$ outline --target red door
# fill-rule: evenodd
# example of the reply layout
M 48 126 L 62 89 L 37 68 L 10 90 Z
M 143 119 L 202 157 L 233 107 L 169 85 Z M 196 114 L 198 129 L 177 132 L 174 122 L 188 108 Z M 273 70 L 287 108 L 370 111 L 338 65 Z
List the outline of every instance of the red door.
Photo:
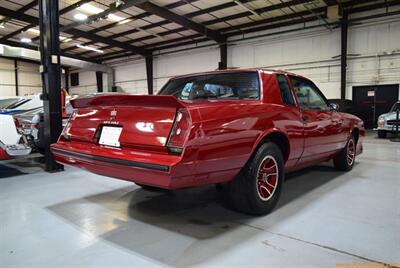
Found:
M 304 124 L 304 150 L 302 158 L 306 157 L 313 158 L 318 158 L 323 154 L 335 152 L 336 151 L 343 147 L 343 121 L 338 113 L 334 111 L 328 110 L 317 111 L 311 110 L 302 110 L 302 116 Z
M 342 144 L 343 134 L 343 121 L 341 118 L 340 114 L 332 110 L 325 98 L 317 87 L 310 80 L 295 76 L 289 76 L 302 113 L 302 117 L 304 125 L 304 149 L 300 162 L 305 162 L 321 160 L 325 156 L 338 150 Z

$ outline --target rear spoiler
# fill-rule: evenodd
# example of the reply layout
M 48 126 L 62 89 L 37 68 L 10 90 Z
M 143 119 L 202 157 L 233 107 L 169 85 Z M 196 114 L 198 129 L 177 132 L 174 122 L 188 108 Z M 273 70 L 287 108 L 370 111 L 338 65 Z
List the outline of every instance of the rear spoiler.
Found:
M 130 106 L 153 107 L 166 107 L 183 108 L 186 106 L 172 95 L 141 95 L 119 94 L 102 94 L 101 95 L 78 97 L 69 101 L 73 108 L 83 108 L 105 106 Z

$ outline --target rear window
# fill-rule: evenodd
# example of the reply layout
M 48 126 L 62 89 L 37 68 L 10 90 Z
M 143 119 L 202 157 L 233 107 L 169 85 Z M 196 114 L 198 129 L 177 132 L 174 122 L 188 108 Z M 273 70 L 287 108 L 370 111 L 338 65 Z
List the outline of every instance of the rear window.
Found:
M 24 104 L 30 101 L 32 99 L 22 99 L 18 101 L 13 103 L 3 109 L 15 109 L 22 105 L 23 104 Z
M 182 100 L 211 99 L 259 99 L 260 95 L 260 90 L 258 74 L 257 72 L 231 72 L 229 73 L 212 73 L 208 74 L 184 77 L 170 80 L 160 91 L 158 95 L 172 95 Z
M 392 105 L 391 112 L 394 112 L 398 110 L 396 109 L 400 109 L 400 102 L 396 102 L 393 106 Z
M 6 109 L 10 106 L 16 103 L 21 99 L 17 98 L 13 98 L 11 99 L 4 99 L 0 100 L 0 109 Z

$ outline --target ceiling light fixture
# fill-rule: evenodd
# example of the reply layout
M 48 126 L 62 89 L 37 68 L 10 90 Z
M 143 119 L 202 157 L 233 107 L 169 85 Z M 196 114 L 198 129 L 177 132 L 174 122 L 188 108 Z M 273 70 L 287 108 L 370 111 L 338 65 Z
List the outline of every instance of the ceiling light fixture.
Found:
M 40 30 L 33 28 L 31 28 L 26 31 L 29 32 L 36 34 L 40 34 Z
M 70 38 L 65 38 L 64 36 L 64 39 L 61 39 L 63 37 L 60 36 L 60 40 L 62 40 L 62 42 L 66 43 L 71 41 L 74 39 Z
M 117 23 L 118 25 L 122 25 L 132 21 L 132 19 L 125 19 L 123 20 L 122 20 Z
M 87 3 L 85 4 L 84 4 L 78 8 L 80 10 L 90 14 L 97 14 L 103 12 L 104 10 L 88 3 Z
M 29 32 L 39 35 L 40 35 L 40 31 L 39 29 L 31 28 L 26 31 Z M 59 38 L 61 41 L 68 42 L 72 40 L 73 39 L 62 36 L 59 36 Z
M 110 14 L 106 17 L 108 17 L 108 19 L 118 22 L 125 20 L 125 18 L 123 17 L 118 16 L 114 14 Z
M 33 41 L 29 38 L 24 37 L 19 40 L 23 43 L 30 43 Z
M 78 9 L 86 13 L 91 14 L 98 14 L 104 12 L 104 9 L 100 8 L 88 3 L 86 3 L 79 7 Z M 110 14 L 106 17 L 109 19 L 116 22 L 124 21 L 126 18 L 114 14 Z
M 77 20 L 82 21 L 87 20 L 88 16 L 84 14 L 80 13 L 78 13 L 74 15 L 74 18 Z
M 88 50 L 94 51 L 100 53 L 104 53 L 104 51 L 99 49 L 93 48 L 95 47 L 86 46 L 78 44 L 79 45 L 75 45 L 78 47 L 83 49 Z

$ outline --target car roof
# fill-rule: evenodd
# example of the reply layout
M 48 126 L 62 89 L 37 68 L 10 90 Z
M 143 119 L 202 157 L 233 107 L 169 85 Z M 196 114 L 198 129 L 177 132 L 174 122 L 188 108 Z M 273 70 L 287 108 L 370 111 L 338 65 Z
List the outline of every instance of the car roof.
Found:
M 214 73 L 226 73 L 245 72 L 252 72 L 250 71 L 258 72 L 262 72 L 270 74 L 275 74 L 273 73 L 282 74 L 296 76 L 305 78 L 303 76 L 289 72 L 281 70 L 268 69 L 260 68 L 229 68 L 231 69 L 217 70 L 212 70 L 203 72 L 191 73 L 172 77 L 172 79 L 176 79 L 178 78 L 192 76 L 209 74 Z

